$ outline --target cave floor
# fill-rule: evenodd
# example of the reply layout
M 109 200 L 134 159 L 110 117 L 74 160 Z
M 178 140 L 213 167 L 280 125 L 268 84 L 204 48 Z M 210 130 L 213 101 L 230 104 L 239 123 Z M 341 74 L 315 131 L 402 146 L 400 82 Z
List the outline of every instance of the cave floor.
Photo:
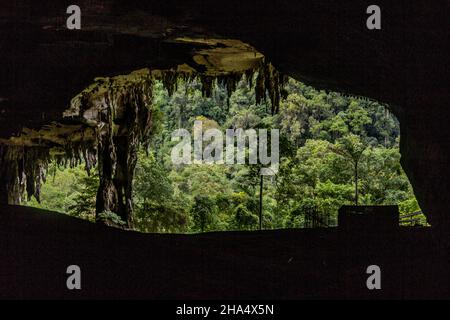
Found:
M 191 235 L 143 234 L 106 227 L 54 212 L 25 207 L 2 205 L 0 211 L 0 298 L 79 299 L 131 298 L 158 299 L 353 299 L 369 299 L 450 298 L 449 258 L 436 244 L 430 228 L 402 228 L 390 234 L 346 234 L 337 228 L 321 229 L 295 229 L 254 232 L 222 232 Z M 368 290 L 366 286 L 366 267 L 374 264 L 381 267 L 381 290 Z M 66 286 L 66 267 L 77 264 L 81 269 L 81 290 L 68 290 Z

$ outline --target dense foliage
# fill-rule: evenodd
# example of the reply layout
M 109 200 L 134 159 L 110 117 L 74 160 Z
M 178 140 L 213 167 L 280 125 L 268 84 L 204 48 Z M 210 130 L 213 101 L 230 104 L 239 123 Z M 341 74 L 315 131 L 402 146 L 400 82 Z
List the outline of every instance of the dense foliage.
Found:
M 398 204 L 403 214 L 420 210 L 408 180 L 400 165 L 398 122 L 386 107 L 373 101 L 346 97 L 338 93 L 319 91 L 291 79 L 286 86 L 286 97 L 282 100 L 279 114 L 271 115 L 268 101 L 257 105 L 251 79 L 243 78 L 229 98 L 225 87 L 217 84 L 210 97 L 203 97 L 200 83 L 195 81 L 188 83 L 180 82 L 174 94 L 170 97 L 160 82 L 153 87 L 154 104 L 156 109 L 153 139 L 148 150 L 140 152 L 135 175 L 134 188 L 135 220 L 137 229 L 146 232 L 200 232 L 216 230 L 250 230 L 259 228 L 260 167 L 256 165 L 208 165 L 202 164 L 174 165 L 170 158 L 172 146 L 171 133 L 179 127 L 191 131 L 195 120 L 203 120 L 203 129 L 214 128 L 224 131 L 228 128 L 280 128 L 280 170 L 276 176 L 263 178 L 263 228 L 326 226 L 336 226 L 337 209 L 344 204 Z M 54 164 L 50 168 L 51 176 L 43 187 L 41 204 L 32 201 L 28 204 L 93 219 L 95 210 L 95 196 L 98 176 L 87 176 L 82 167 L 59 169 Z M 423 214 L 417 223 L 425 224 Z

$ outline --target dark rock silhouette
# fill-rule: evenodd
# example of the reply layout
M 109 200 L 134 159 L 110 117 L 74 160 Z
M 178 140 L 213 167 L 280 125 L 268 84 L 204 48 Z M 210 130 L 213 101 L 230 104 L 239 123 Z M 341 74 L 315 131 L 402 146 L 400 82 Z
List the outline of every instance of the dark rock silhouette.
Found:
M 396 232 L 399 227 L 399 213 L 398 206 L 343 206 L 339 209 L 338 216 L 338 224 L 339 228 L 347 232 L 352 232 L 365 234 L 366 233 L 375 233 L 382 234 Z
M 144 68 L 172 71 L 172 76 L 186 65 L 204 76 L 203 81 L 208 86 L 223 65 L 206 62 L 199 57 L 207 55 L 213 61 L 235 61 L 240 73 L 253 69 L 262 56 L 284 75 L 288 75 L 314 86 L 377 99 L 388 104 L 401 123 L 401 144 L 402 164 L 413 186 L 421 207 L 434 228 L 400 229 L 384 233 L 347 233 L 334 229 L 289 230 L 246 233 L 218 233 L 198 235 L 146 235 L 122 231 L 39 210 L 5 205 L 0 206 L 0 296 L 8 298 L 101 298 L 107 297 L 184 298 L 438 298 L 449 297 L 448 256 L 444 248 L 450 238 L 449 165 L 448 16 L 448 1 L 376 1 L 382 12 L 382 30 L 370 31 L 365 28 L 366 3 L 358 1 L 282 1 L 238 0 L 216 1 L 190 0 L 77 0 L 82 10 L 82 31 L 65 30 L 66 1 L 43 0 L 38 3 L 24 0 L 11 1 L 1 0 L 0 21 L 0 174 L 0 204 L 17 204 L 24 187 L 30 194 L 39 195 L 42 160 L 47 157 L 50 145 L 43 145 L 32 129 L 50 133 L 46 143 L 58 144 L 59 133 L 80 125 L 80 121 L 61 119 L 73 98 L 99 77 L 108 77 Z M 83 271 L 83 290 L 75 293 L 65 288 L 65 268 L 70 264 L 79 264 Z M 383 291 L 367 291 L 365 268 L 370 264 L 379 264 L 383 271 Z M 14 138 L 25 131 L 29 134 L 29 142 L 38 149 L 30 153 L 23 140 Z M 276 76 L 269 82 L 273 101 L 278 100 Z M 129 193 L 129 178 L 117 183 L 124 193 Z M 24 171 L 29 174 L 20 187 L 15 181 Z M 84 147 L 70 145 L 65 152 L 74 153 Z M 223 80 L 228 81 L 234 77 L 231 67 Z M 105 203 L 113 198 L 114 190 L 105 196 Z M 124 213 L 129 211 L 129 203 L 122 202 Z M 169 85 L 175 80 L 170 75 L 164 78 Z M 103 207 L 110 208 L 116 205 L 112 200 Z
M 17 206 L 0 206 L 0 298 L 62 298 L 67 299 L 90 298 L 216 299 L 301 299 L 349 298 L 372 299 L 450 298 L 448 260 L 433 240 L 430 228 L 400 228 L 390 233 L 349 234 L 334 228 L 248 232 L 209 233 L 194 235 L 143 234 L 116 229 L 47 211 Z M 81 267 L 81 290 L 67 290 L 66 285 L 66 267 L 74 264 Z M 370 265 L 378 265 L 381 269 L 381 290 L 368 290 L 366 268 Z
M 82 28 L 79 32 L 65 29 L 66 3 L 44 0 L 37 3 L 23 1 L 1 1 L 0 58 L 3 67 L 0 77 L 0 136 L 6 138 L 16 135 L 24 128 L 37 128 L 59 119 L 73 97 L 91 83 L 95 77 L 122 74 L 145 67 L 153 69 L 169 69 L 186 63 L 204 75 L 208 73 L 208 66 L 199 58 L 194 61 L 192 56 L 206 49 L 212 49 L 218 58 L 227 56 L 231 52 L 226 45 L 205 41 L 212 38 L 237 39 L 252 45 L 283 73 L 314 86 L 377 99 L 388 104 L 401 122 L 401 144 L 402 164 L 415 189 L 416 195 L 430 223 L 445 235 L 449 235 L 450 217 L 447 210 L 450 206 L 448 194 L 441 190 L 449 190 L 448 167 L 448 121 L 449 117 L 448 98 L 448 1 L 435 1 L 432 5 L 427 1 L 402 2 L 382 0 L 377 2 L 382 11 L 382 30 L 366 30 L 366 3 L 353 1 L 337 2 L 329 0 L 309 1 L 286 1 L 281 5 L 276 1 L 262 1 L 251 0 L 209 1 L 189 0 L 183 1 L 93 0 L 80 0 L 77 4 L 82 8 Z M 12 203 L 5 194 L 12 191 L 8 179 L 0 179 L 1 201 Z M 246 55 L 232 58 L 242 64 Z M 190 41 L 193 37 L 204 39 L 202 43 Z M 235 42 L 228 45 L 235 49 L 240 46 Z M 213 61 L 222 61 L 231 59 L 209 59 Z M 29 183 L 31 190 L 35 183 Z

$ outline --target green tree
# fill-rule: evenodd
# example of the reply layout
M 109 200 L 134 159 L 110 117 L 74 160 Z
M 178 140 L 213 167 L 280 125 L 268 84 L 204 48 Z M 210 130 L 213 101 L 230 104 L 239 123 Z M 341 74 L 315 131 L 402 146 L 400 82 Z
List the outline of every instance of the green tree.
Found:
M 149 232 L 180 232 L 187 231 L 189 226 L 190 220 L 187 210 L 182 205 L 182 199 L 178 198 L 174 195 L 174 190 L 171 182 L 168 177 L 169 173 L 157 162 L 151 153 L 147 155 L 144 151 L 139 151 L 138 160 L 135 173 L 133 196 L 135 205 L 136 226 L 140 231 Z
M 137 230 L 144 232 L 196 232 L 218 230 L 252 230 L 258 227 L 259 197 L 262 193 L 263 228 L 301 227 L 335 225 L 339 207 L 345 204 L 399 204 L 402 215 L 419 210 L 412 188 L 400 165 L 399 140 L 399 123 L 386 107 L 376 102 L 316 89 L 292 79 L 285 85 L 286 98 L 281 100 L 280 111 L 277 115 L 270 115 L 270 102 L 256 103 L 253 79 L 243 78 L 236 84 L 236 90 L 228 96 L 230 88 L 220 83 L 215 83 L 210 97 L 205 97 L 200 79 L 177 81 L 172 96 L 158 80 L 153 84 L 153 134 L 148 143 L 149 154 L 140 151 L 136 168 L 133 192 Z M 170 141 L 174 129 L 183 128 L 191 131 L 195 120 L 203 120 L 203 129 L 216 128 L 224 132 L 228 128 L 280 129 L 280 169 L 277 176 L 264 178 L 263 193 L 259 191 L 261 165 L 173 165 L 170 155 L 175 142 Z M 52 163 L 49 168 L 49 177 L 42 187 L 42 201 L 31 200 L 28 204 L 93 220 L 98 179 L 95 174 L 88 177 L 83 167 L 60 168 Z
M 348 160 L 352 164 L 354 177 L 355 193 L 354 200 L 355 198 L 355 205 L 358 205 L 358 199 L 359 195 L 358 191 L 358 167 L 360 162 L 367 147 L 364 144 L 359 136 L 353 134 L 349 134 L 339 140 L 338 145 L 330 146 L 330 150 Z
M 73 216 L 84 217 L 90 220 L 95 221 L 95 212 L 96 196 L 99 184 L 99 179 L 97 171 L 94 169 L 90 175 L 81 174 L 74 186 L 75 194 L 73 204 L 70 205 L 67 212 Z
M 213 230 L 216 223 L 217 219 L 216 213 L 217 211 L 215 203 L 213 199 L 209 197 L 200 195 L 196 195 L 194 198 L 194 203 L 191 209 L 194 224 L 193 226 L 193 230 L 198 232 L 198 231 L 202 232 L 206 231 Z

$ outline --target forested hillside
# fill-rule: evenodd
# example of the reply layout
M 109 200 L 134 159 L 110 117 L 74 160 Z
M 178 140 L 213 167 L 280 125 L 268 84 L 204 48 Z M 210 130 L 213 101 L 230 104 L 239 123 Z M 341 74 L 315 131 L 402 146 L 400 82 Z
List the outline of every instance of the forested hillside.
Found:
M 251 230 L 259 228 L 260 192 L 260 165 L 195 164 L 189 165 L 174 165 L 170 158 L 172 146 L 171 133 L 180 127 L 192 131 L 194 120 L 203 120 L 203 129 L 214 128 L 224 131 L 229 128 L 263 128 L 280 130 L 280 167 L 277 175 L 263 177 L 263 229 L 295 227 L 324 227 L 337 225 L 337 209 L 344 204 L 376 205 L 399 204 L 402 214 L 420 210 L 408 180 L 400 165 L 399 142 L 399 123 L 386 107 L 370 100 L 346 97 L 338 93 L 319 91 L 291 79 L 285 87 L 285 97 L 281 102 L 279 113 L 272 116 L 270 102 L 256 103 L 253 79 L 243 78 L 229 99 L 226 86 L 217 83 L 210 97 L 203 97 L 200 82 L 179 82 L 176 90 L 171 97 L 159 82 L 153 88 L 155 108 L 153 135 L 148 149 L 140 152 L 134 181 L 135 229 L 146 232 L 200 232 L 216 230 Z M 61 169 L 55 164 L 50 164 L 47 181 L 43 186 L 41 204 L 32 199 L 27 205 L 54 210 L 92 220 L 95 216 L 95 198 L 98 178 L 95 174 L 87 175 L 82 166 Z M 102 217 L 122 223 L 114 213 L 105 212 Z M 418 223 L 426 224 L 423 216 Z

